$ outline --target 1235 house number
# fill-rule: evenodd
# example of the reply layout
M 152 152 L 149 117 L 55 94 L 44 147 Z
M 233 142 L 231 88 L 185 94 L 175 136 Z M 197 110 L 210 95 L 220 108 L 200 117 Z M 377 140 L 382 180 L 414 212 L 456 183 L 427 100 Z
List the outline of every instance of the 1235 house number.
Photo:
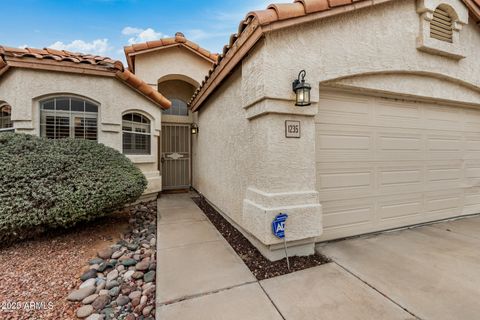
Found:
M 300 138 L 301 136 L 301 125 L 300 121 L 286 120 L 285 123 L 285 134 L 286 138 Z

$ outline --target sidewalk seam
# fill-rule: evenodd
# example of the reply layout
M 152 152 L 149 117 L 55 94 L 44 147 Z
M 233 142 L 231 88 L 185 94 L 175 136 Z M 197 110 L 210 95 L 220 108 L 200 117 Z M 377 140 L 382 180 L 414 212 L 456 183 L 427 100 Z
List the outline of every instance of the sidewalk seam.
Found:
M 174 299 L 166 302 L 156 302 L 156 307 L 160 307 L 175 304 L 180 302 L 194 299 L 214 294 L 232 289 L 259 282 L 256 280 L 252 281 L 251 281 L 231 286 L 222 288 L 216 290 L 190 295 L 179 298 Z
M 282 313 L 272 299 L 266 291 L 262 285 L 260 281 L 257 281 L 260 287 L 267 297 L 279 314 L 283 320 L 286 320 L 285 316 Z
M 424 320 L 423 319 L 416 315 L 405 307 L 404 307 L 388 296 L 382 292 L 366 281 L 361 278 L 357 275 L 336 261 L 332 260 L 332 262 L 339 266 L 341 268 L 348 273 L 372 289 L 377 292 L 391 302 L 403 310 L 408 313 L 416 319 L 420 320 Z

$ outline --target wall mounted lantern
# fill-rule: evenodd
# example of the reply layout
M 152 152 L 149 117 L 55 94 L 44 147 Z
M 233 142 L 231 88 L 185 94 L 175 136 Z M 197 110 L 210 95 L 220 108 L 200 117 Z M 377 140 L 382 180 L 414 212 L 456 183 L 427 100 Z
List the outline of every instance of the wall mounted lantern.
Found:
M 192 123 L 191 126 L 191 133 L 192 135 L 196 135 L 199 131 L 199 128 L 197 124 L 196 123 Z
M 302 70 L 299 74 L 297 79 L 293 82 L 292 86 L 294 91 L 296 95 L 296 106 L 302 106 L 300 107 L 312 105 L 311 104 L 310 99 L 310 94 L 311 88 L 310 84 L 306 83 L 305 82 L 306 71 Z

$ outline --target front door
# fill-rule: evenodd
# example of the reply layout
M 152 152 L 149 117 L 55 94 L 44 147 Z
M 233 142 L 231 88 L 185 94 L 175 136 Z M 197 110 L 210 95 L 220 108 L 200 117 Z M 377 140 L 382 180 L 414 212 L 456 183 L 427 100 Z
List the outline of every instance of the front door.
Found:
M 190 125 L 186 124 L 169 124 L 167 123 L 162 125 L 161 159 L 162 175 L 162 184 L 164 190 L 181 189 L 190 188 L 191 164 L 191 150 Z

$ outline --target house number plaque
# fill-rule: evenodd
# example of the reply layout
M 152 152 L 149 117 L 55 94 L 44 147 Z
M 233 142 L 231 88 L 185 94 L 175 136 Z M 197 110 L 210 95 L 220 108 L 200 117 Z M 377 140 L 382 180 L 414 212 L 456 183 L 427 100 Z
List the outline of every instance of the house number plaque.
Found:
M 301 125 L 300 121 L 288 120 L 286 120 L 285 123 L 285 134 L 286 138 L 300 138 L 301 136 Z

